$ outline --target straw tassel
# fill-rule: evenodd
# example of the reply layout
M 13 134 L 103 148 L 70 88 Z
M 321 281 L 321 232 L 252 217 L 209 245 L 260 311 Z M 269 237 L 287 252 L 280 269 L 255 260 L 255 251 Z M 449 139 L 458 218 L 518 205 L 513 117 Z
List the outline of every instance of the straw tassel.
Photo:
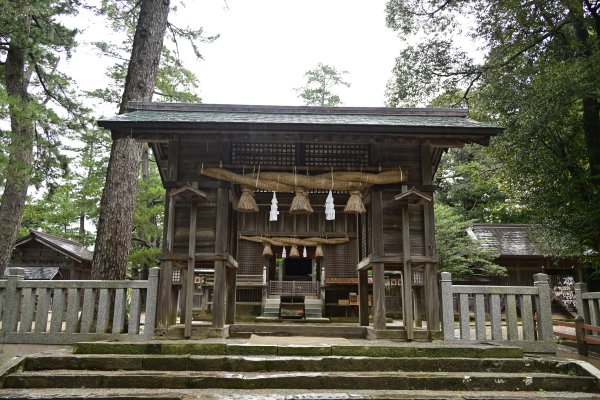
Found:
M 307 191 L 299 187 L 295 187 L 295 195 L 290 206 L 290 214 L 308 214 L 314 211 L 311 205 L 309 200 Z
M 277 221 L 279 212 L 278 209 L 278 203 L 275 192 L 273 192 L 273 196 L 271 202 L 271 206 L 269 218 L 269 221 Z
M 366 209 L 364 203 L 362 199 L 362 193 L 359 191 L 351 191 L 350 196 L 344 209 L 344 212 L 348 213 L 361 214 L 366 213 Z
M 271 247 L 270 243 L 266 242 L 265 241 L 262 255 L 265 256 L 269 256 L 269 257 L 273 256 L 272 248 Z
M 289 256 L 291 258 L 297 258 L 300 256 L 297 245 L 292 245 Z
M 323 248 L 321 244 L 316 245 L 315 256 L 317 258 L 321 257 L 325 257 L 324 256 Z
M 255 200 L 253 189 L 244 185 L 242 188 L 242 193 L 239 200 L 238 205 L 236 209 L 239 212 L 245 212 L 249 213 L 254 212 L 258 212 L 259 208 Z

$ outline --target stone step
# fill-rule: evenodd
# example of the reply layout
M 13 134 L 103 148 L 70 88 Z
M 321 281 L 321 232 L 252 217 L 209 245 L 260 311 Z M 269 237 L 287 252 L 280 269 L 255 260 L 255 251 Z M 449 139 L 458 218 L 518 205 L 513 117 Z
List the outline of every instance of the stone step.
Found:
M 479 399 L 512 400 L 530 399 L 585 400 L 600 400 L 600 395 L 594 393 L 574 392 L 554 392 L 550 391 L 530 392 L 474 391 L 441 391 L 391 390 L 380 391 L 374 390 L 310 390 L 281 389 L 255 390 L 221 389 L 217 391 L 209 389 L 105 389 L 100 392 L 96 389 L 75 389 L 62 388 L 58 389 L 2 389 L 2 399 L 35 399 L 39 400 L 54 399 L 83 399 L 106 400 L 113 399 L 142 400 L 146 399 L 163 400 L 201 399 L 208 400 L 225 400 L 260 399 L 279 400 L 300 399 L 307 400 L 330 399 L 377 400 L 475 400 Z
M 179 354 L 202 355 L 253 355 L 290 356 L 295 355 L 318 356 L 347 356 L 400 358 L 409 357 L 438 357 L 487 358 L 522 358 L 523 352 L 521 348 L 506 346 L 480 345 L 470 345 L 466 346 L 445 344 L 415 343 L 399 343 L 395 345 L 303 345 L 299 346 L 289 345 L 266 345 L 242 343 L 237 344 L 220 342 L 164 340 L 147 342 L 82 342 L 74 344 L 73 348 L 74 354 Z
M 470 358 L 431 358 L 427 357 L 407 358 L 392 358 L 386 357 L 372 358 L 367 360 L 363 357 L 348 357 L 288 356 L 284 357 L 264 356 L 260 357 L 226 356 L 153 355 L 80 355 L 41 355 L 28 356 L 22 363 L 22 371 L 73 370 L 114 371 L 134 371 L 138 370 L 155 371 L 165 370 L 174 371 L 219 371 L 242 372 L 275 372 L 310 371 L 314 372 L 353 371 L 375 371 L 434 372 L 467 372 L 471 371 L 505 373 L 548 373 L 587 376 L 589 372 L 577 362 L 555 361 L 525 358 L 521 359 L 511 359 L 489 358 L 484 359 Z
M 78 370 L 52 370 L 50 371 L 24 371 L 11 374 L 5 378 L 4 387 L 21 389 L 44 388 L 100 388 L 197 389 L 304 389 L 309 390 L 322 389 L 363 390 L 375 388 L 379 390 L 443 390 L 460 391 L 464 390 L 511 391 L 540 391 L 591 392 L 598 391 L 598 384 L 595 378 L 588 376 L 575 376 L 545 373 L 502 373 L 470 372 L 466 374 L 462 372 L 411 372 L 383 371 L 367 372 L 363 371 L 343 372 L 280 372 L 270 373 L 207 371 L 104 371 Z

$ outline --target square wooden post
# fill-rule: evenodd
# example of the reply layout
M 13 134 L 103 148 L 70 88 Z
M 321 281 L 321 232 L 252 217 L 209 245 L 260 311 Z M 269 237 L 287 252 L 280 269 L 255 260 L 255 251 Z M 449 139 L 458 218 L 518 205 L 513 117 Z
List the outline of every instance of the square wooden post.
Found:
M 214 282 L 212 311 L 212 327 L 215 328 L 222 329 L 225 324 L 225 309 L 226 287 L 226 267 L 224 261 L 219 260 L 215 262 Z
M 377 330 L 386 330 L 385 289 L 384 276 L 384 263 L 373 263 L 373 314 L 374 328 Z M 372 231 L 372 247 L 374 256 L 384 256 L 383 226 L 383 207 L 382 192 L 378 190 L 371 192 Z
M 366 269 L 358 270 L 359 301 L 359 324 L 362 326 L 368 326 L 369 324 L 368 292 L 369 291 L 368 278 L 368 270 Z
M 225 324 L 225 319 L 226 311 L 225 309 L 227 276 L 226 265 L 222 259 L 215 261 L 214 284 L 212 311 L 212 328 L 222 329 Z M 229 221 L 229 188 L 224 186 L 217 189 L 216 209 L 217 213 L 216 221 L 215 252 L 221 254 L 227 251 L 227 245 Z M 235 316 L 235 312 L 231 315 Z
M 424 281 L 426 304 L 426 309 L 427 327 L 428 331 L 436 331 L 440 329 L 440 299 L 438 285 L 438 271 L 436 263 L 426 263 L 424 274 Z M 424 231 L 425 249 L 425 255 L 433 258 L 436 254 L 434 213 L 433 196 L 431 196 L 432 201 L 423 204 Z M 433 180 L 432 161 L 432 151 L 430 143 L 427 142 L 421 145 L 421 163 L 422 183 L 425 185 L 431 185 Z
M 386 328 L 385 292 L 384 263 L 373 263 L 372 273 L 373 279 L 373 327 L 377 330 L 385 330 Z
M 411 259 L 410 236 L 409 211 L 408 203 L 403 203 L 401 207 L 402 213 L 402 226 L 403 248 L 403 291 L 403 322 L 408 340 L 412 340 L 414 337 L 414 323 L 413 306 L 412 283 L 412 270 Z
M 157 327 L 166 329 L 170 325 L 175 323 L 176 314 L 176 310 L 173 310 L 175 304 L 173 300 L 172 292 L 173 288 L 173 265 L 172 261 L 165 260 L 161 262 L 161 270 L 159 282 L 159 299 L 157 313 Z M 166 230 L 164 240 L 163 252 L 167 254 L 171 254 L 173 250 L 174 229 L 175 217 L 175 198 L 170 197 L 170 190 L 165 194 L 166 222 Z
M 186 285 L 182 289 L 185 293 L 185 318 L 184 337 L 189 338 L 192 334 L 193 304 L 193 298 L 195 285 L 194 284 L 195 255 L 196 245 L 197 206 L 197 204 L 193 200 L 190 207 L 190 222 L 189 237 L 188 258 L 188 262 L 186 274 Z
M 236 304 L 236 288 L 237 272 L 237 268 L 229 267 L 224 268 L 226 272 L 227 290 L 227 302 L 226 317 L 225 324 L 235 324 Z

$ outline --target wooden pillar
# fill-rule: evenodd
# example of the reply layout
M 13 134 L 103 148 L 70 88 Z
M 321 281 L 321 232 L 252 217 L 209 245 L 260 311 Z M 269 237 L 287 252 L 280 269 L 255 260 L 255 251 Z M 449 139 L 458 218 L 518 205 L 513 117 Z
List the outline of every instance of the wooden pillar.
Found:
M 229 267 L 224 268 L 226 272 L 227 290 L 227 302 L 226 317 L 225 324 L 235 324 L 236 302 L 236 292 L 237 268 Z
M 373 263 L 373 301 L 373 325 L 376 330 L 386 330 L 386 325 L 385 294 L 384 271 L 384 263 Z M 373 255 L 378 256 L 384 256 L 383 227 L 383 207 L 382 192 L 378 190 L 371 193 L 372 230 L 372 243 Z
M 424 284 L 426 304 L 426 311 L 427 327 L 428 331 L 436 331 L 440 329 L 440 299 L 438 285 L 438 272 L 436 263 L 426 263 L 424 274 Z M 423 209 L 425 255 L 434 258 L 436 254 L 435 235 L 434 208 L 433 200 L 424 204 Z M 433 180 L 431 144 L 427 142 L 421 145 L 421 180 L 424 185 L 431 185 Z M 427 193 L 429 196 L 433 193 Z
M 159 299 L 157 313 L 157 323 L 159 328 L 166 329 L 170 325 L 175 323 L 176 311 L 174 308 L 177 304 L 173 302 L 172 290 L 173 292 L 173 283 L 172 279 L 173 273 L 173 265 L 172 261 L 162 261 L 159 285 Z M 173 250 L 174 229 L 175 217 L 175 199 L 170 196 L 170 190 L 165 193 L 165 207 L 166 227 L 167 227 L 163 241 L 163 253 L 171 254 Z
M 410 238 L 409 210 L 408 203 L 404 202 L 401 206 L 402 218 L 403 257 L 403 308 L 403 322 L 408 340 L 412 340 L 414 337 L 414 323 L 413 308 L 411 259 Z
M 214 285 L 212 311 L 212 324 L 213 328 L 223 328 L 225 324 L 226 277 L 225 262 L 221 260 L 215 261 Z M 227 250 L 229 203 L 228 188 L 222 187 L 217 188 L 217 202 L 215 249 L 215 253 L 222 253 Z
M 377 330 L 386 330 L 385 299 L 385 292 L 384 263 L 373 263 L 372 273 L 373 281 L 373 327 Z
M 359 324 L 362 326 L 369 326 L 369 319 L 368 296 L 369 289 L 368 280 L 368 269 L 363 269 L 358 271 L 359 302 Z
M 414 317 L 415 323 L 414 321 L 415 326 L 421 328 L 422 326 L 422 317 L 424 309 L 422 298 L 423 287 L 414 287 L 413 290 L 414 313 L 415 319 Z
M 189 338 L 192 334 L 193 305 L 194 283 L 195 256 L 196 248 L 196 232 L 197 210 L 197 203 L 192 200 L 190 208 L 190 222 L 189 235 L 188 258 L 188 262 L 186 274 L 186 284 L 184 288 L 181 289 L 185 291 L 185 318 L 184 337 Z

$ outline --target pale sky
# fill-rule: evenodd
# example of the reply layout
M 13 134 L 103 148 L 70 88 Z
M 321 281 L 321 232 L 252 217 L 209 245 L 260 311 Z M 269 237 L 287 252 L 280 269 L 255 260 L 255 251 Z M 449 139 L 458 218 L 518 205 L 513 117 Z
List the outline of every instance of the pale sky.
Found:
M 177 24 L 203 27 L 207 35 L 221 35 L 214 43 L 200 45 L 204 60 L 194 61 L 190 51 L 185 65 L 196 74 L 200 81 L 199 91 L 204 103 L 222 103 L 288 105 L 303 104 L 293 89 L 304 85 L 304 72 L 315 67 L 320 62 L 348 72 L 345 79 L 352 84 L 350 88 L 341 87 L 336 91 L 345 106 L 383 106 L 385 87 L 401 45 L 396 33 L 385 27 L 385 0 L 208 0 L 189 1 L 169 18 Z M 91 50 L 80 50 L 72 62 L 86 64 L 74 74 L 82 87 L 97 85 L 103 77 L 105 64 Z M 106 28 L 91 23 L 85 34 L 85 40 L 95 40 L 106 33 Z M 181 51 L 186 54 L 184 46 Z

